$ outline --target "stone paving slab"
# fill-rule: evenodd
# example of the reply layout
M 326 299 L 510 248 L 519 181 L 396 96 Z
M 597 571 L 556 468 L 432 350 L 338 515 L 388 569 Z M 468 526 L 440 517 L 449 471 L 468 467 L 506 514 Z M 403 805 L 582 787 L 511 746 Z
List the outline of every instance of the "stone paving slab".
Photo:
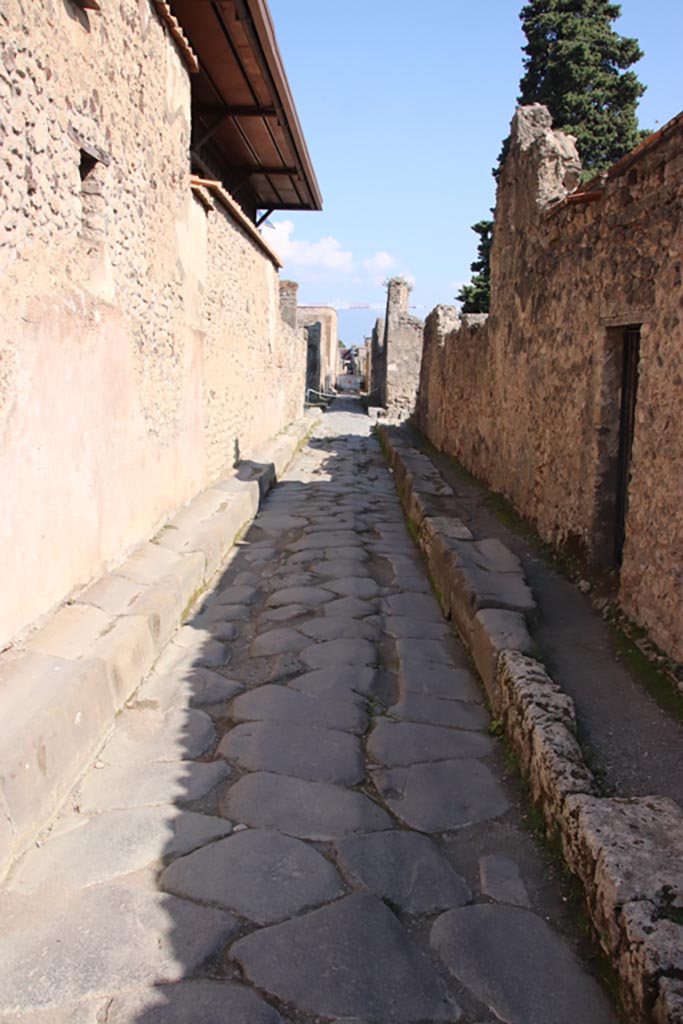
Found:
M 313 848 L 298 840 L 271 830 L 249 829 L 209 845 L 175 861 L 163 872 L 160 882 L 163 889 L 176 895 L 220 907 L 262 925 L 281 921 L 313 907 L 332 901 L 343 892 L 341 880 L 333 866 Z
M 470 902 L 472 895 L 466 883 L 450 866 L 437 846 L 426 836 L 402 830 L 393 830 L 345 838 L 336 844 L 336 858 L 342 870 L 347 877 L 361 884 L 364 889 L 395 906 L 407 914 L 428 914 L 461 906 Z
M 444 665 L 429 665 L 417 660 L 405 660 L 400 664 L 398 683 L 401 695 L 410 693 L 450 700 L 456 700 L 481 704 L 483 699 L 480 688 L 471 672 L 467 669 L 457 669 Z
M 297 626 L 298 630 L 306 636 L 318 641 L 345 639 L 363 639 L 375 642 L 379 640 L 381 634 L 379 628 L 362 620 L 350 618 L 346 619 L 340 618 L 316 618 Z
M 450 971 L 502 1020 L 515 1024 L 574 1024 L 580 1021 L 592 1024 L 616 1024 L 616 1019 L 605 996 L 595 981 L 585 970 L 567 943 L 538 916 L 519 908 L 480 905 L 447 912 L 436 921 L 432 930 L 432 944 Z
M 444 984 L 426 959 L 422 958 L 411 945 L 395 917 L 379 900 L 367 895 L 355 895 L 292 921 L 262 930 L 236 942 L 231 951 L 248 978 L 260 988 L 310 1013 L 347 1018 L 361 1015 L 368 1024 L 425 1024 L 429 1022 L 458 1020 L 458 1011 L 448 998 Z
M 269 657 L 273 655 L 290 652 L 297 653 L 312 642 L 305 635 L 292 628 L 276 628 L 260 634 L 251 645 L 251 656 L 256 657 Z
M 498 902 L 514 905 L 524 908 L 531 908 L 531 903 L 527 890 L 522 880 L 518 865 L 511 859 L 501 854 L 487 854 L 479 860 L 481 891 Z
M 380 592 L 380 587 L 373 579 L 353 576 L 348 576 L 344 578 L 329 581 L 325 586 L 341 597 L 354 596 L 363 599 L 373 598 L 378 596 Z
M 407 616 L 387 615 L 384 620 L 384 631 L 396 639 L 438 639 L 450 635 L 450 630 L 447 624 L 443 619 L 436 621 L 431 621 L 423 619 L 413 619 Z
M 138 764 L 92 770 L 82 783 L 79 801 L 80 809 L 86 813 L 100 813 L 107 810 L 174 803 L 181 805 L 198 799 L 206 795 L 231 773 L 229 766 L 222 762 L 206 763 L 187 761 L 179 761 L 171 763 L 160 762 L 145 766 L 143 771 Z
M 490 756 L 494 750 L 493 742 L 488 736 L 478 733 L 440 726 L 408 722 L 395 722 L 381 718 L 376 720 L 367 745 L 368 754 L 377 763 L 387 766 L 416 765 L 423 762 L 434 762 L 463 757 L 468 758 Z
M 238 922 L 231 914 L 130 885 L 117 885 L 88 888 L 64 904 L 34 907 L 31 914 L 24 903 L 3 913 L 3 932 L 0 936 L 0 1013 L 26 1013 L 33 1009 L 48 1008 L 105 992 L 114 993 L 141 985 L 179 980 L 185 972 L 192 972 L 225 944 L 237 928 Z M 40 913 L 40 928 L 36 927 L 35 911 Z M 174 926 L 169 930 L 169 916 Z
M 384 598 L 383 605 L 384 610 L 391 614 L 430 621 L 443 622 L 443 617 L 437 601 L 432 595 L 418 594 L 397 594 Z
M 129 766 L 133 763 L 170 762 L 194 759 L 202 756 L 216 741 L 215 729 L 209 716 L 201 710 L 173 708 L 165 713 L 144 709 L 124 710 L 119 717 L 118 727 L 102 751 L 99 759 L 108 765 Z
M 347 697 L 334 700 L 320 698 L 275 684 L 266 684 L 236 698 L 231 705 L 230 714 L 234 722 L 269 721 L 303 723 L 310 725 L 362 734 L 367 726 L 367 716 L 355 699 Z
M 490 724 L 490 716 L 483 707 L 462 701 L 446 699 L 408 692 L 402 695 L 399 701 L 388 709 L 387 713 L 391 718 L 418 723 L 425 723 L 458 729 L 482 731 L 488 729 Z
M 336 667 L 339 663 L 357 666 L 373 666 L 377 664 L 378 654 L 376 646 L 365 639 L 338 639 L 317 643 L 306 648 L 300 655 L 300 660 L 311 669 Z
M 365 773 L 360 741 L 350 733 L 289 722 L 266 722 L 247 722 L 234 728 L 220 742 L 217 753 L 242 770 L 271 772 L 316 781 L 328 782 L 343 786 L 353 786 L 363 781 Z
M 268 608 L 276 608 L 284 605 L 297 604 L 307 607 L 316 607 L 333 599 L 334 595 L 331 591 L 315 586 L 295 586 L 281 589 L 271 594 L 266 603 Z
M 182 982 L 171 986 L 157 985 L 152 988 L 119 996 L 114 999 L 108 1010 L 106 1024 L 269 1024 L 281 1024 L 282 1019 L 276 1010 L 245 986 L 208 980 Z
M 373 770 L 372 775 L 379 792 L 392 812 L 407 825 L 421 832 L 437 833 L 496 818 L 507 811 L 510 805 L 505 793 L 489 767 L 479 760 L 464 759 L 418 764 L 413 766 Z
M 228 679 L 211 669 L 199 668 L 172 673 L 150 676 L 137 693 L 137 700 L 156 706 L 158 710 L 165 711 L 172 707 L 201 707 L 218 703 L 226 703 L 245 689 L 237 680 Z
M 354 596 L 348 596 L 330 602 L 325 605 L 323 611 L 325 615 L 340 618 L 362 618 L 373 615 L 377 612 L 377 604 L 369 600 L 364 600 Z
M 90 819 L 75 818 L 72 828 L 47 840 L 42 846 L 27 853 L 9 881 L 9 891 L 30 893 L 45 887 L 60 891 L 63 886 L 76 889 L 111 881 L 119 876 L 140 870 L 163 857 L 182 856 L 213 840 L 223 838 L 231 832 L 232 826 L 226 819 L 186 811 L 180 812 L 176 807 L 134 807 L 102 813 Z
M 379 830 L 390 826 L 391 820 L 385 812 L 365 795 L 325 783 L 308 781 L 262 772 L 246 775 L 235 784 L 221 801 L 221 811 L 230 819 L 257 828 L 271 828 L 295 837 L 319 841 L 330 841 L 350 833 Z
M 313 572 L 319 576 L 332 579 L 348 576 L 351 570 L 355 578 L 360 579 L 366 578 L 370 580 L 370 570 L 362 559 L 353 560 L 338 558 L 330 558 L 313 563 Z
M 396 644 L 396 651 L 400 661 L 417 661 L 423 664 L 435 664 L 453 667 L 453 657 L 446 643 L 439 640 L 424 638 L 409 638 L 407 639 L 397 639 Z M 464 665 L 464 657 L 460 656 Z
M 288 687 L 297 691 L 322 698 L 345 699 L 352 697 L 358 698 L 362 695 L 370 695 L 375 687 L 376 673 L 375 668 L 354 666 L 349 668 L 345 667 L 339 667 L 329 668 L 308 672 L 288 681 Z

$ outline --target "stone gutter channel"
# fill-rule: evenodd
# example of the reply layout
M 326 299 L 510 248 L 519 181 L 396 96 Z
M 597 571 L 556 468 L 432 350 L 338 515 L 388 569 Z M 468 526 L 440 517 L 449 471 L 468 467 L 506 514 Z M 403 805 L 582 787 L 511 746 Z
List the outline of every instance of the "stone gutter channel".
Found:
M 683 1024 L 683 812 L 673 800 L 657 796 L 622 799 L 602 797 L 577 740 L 577 723 L 573 701 L 547 673 L 532 635 L 538 609 L 518 558 L 498 539 L 477 539 L 454 512 L 454 494 L 428 456 L 413 447 L 400 427 L 380 426 L 377 430 L 408 519 L 424 557 L 443 611 L 455 624 L 474 661 L 495 716 L 501 725 L 534 801 L 544 816 L 548 837 L 559 839 L 567 866 L 581 883 L 588 913 L 601 946 L 621 979 L 621 997 L 630 1022 Z
M 235 472 L 213 484 L 173 515 L 153 539 L 139 547 L 121 564 L 87 586 L 79 595 L 64 604 L 24 641 L 3 654 L 0 663 L 0 880 L 51 819 L 111 732 L 117 716 L 145 678 L 198 597 L 221 569 L 235 542 L 244 533 L 271 487 L 286 469 L 322 414 L 318 411 L 309 412 L 255 452 L 252 459 L 241 463 Z M 209 644 L 217 644 L 215 629 L 206 635 Z

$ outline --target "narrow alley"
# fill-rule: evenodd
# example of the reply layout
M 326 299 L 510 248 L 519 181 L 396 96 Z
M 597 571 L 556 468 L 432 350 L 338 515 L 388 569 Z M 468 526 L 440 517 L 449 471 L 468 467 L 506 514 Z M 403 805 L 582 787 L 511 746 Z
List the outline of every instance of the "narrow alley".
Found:
M 617 1020 L 574 908 L 563 891 L 559 867 L 532 833 L 529 805 L 488 716 L 480 685 L 454 630 L 442 616 L 371 423 L 356 400 L 336 400 L 266 501 L 210 593 L 204 594 L 116 723 L 113 734 L 48 834 L 13 867 L 0 896 L 0 1023 L 10 1024 L 311 1024 L 318 1020 L 363 1024 L 424 1024 L 436 1022 L 539 1024 L 614 1024 Z

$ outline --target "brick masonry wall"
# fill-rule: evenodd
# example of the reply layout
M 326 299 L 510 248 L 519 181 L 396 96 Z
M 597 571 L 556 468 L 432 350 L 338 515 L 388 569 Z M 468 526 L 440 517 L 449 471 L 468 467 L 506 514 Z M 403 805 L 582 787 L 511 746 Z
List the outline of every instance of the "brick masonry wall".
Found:
M 620 594 L 623 607 L 669 654 L 683 659 L 683 450 L 680 443 L 683 401 L 681 291 L 683 127 L 679 122 L 627 166 L 618 166 L 606 182 L 599 202 L 554 205 L 576 186 L 580 165 L 572 140 L 552 130 L 545 108 L 521 109 L 514 120 L 512 148 L 499 186 L 492 263 L 492 314 L 472 324 L 447 307 L 437 307 L 426 323 L 417 423 L 436 446 L 456 456 L 467 468 L 506 495 L 546 539 L 559 546 L 579 546 L 601 565 L 612 559 L 615 465 L 618 446 L 622 328 L 641 324 L 639 379 Z
M 301 334 L 281 324 L 276 267 L 220 208 L 207 213 L 191 192 L 189 178 L 190 86 L 188 69 L 148 0 L 126 0 L 103 4 L 101 13 L 83 11 L 69 0 L 4 0 L 0 6 L 0 250 L 0 456 L 3 468 L 3 513 L 0 534 L 5 580 L 0 598 L 1 644 L 156 530 L 171 512 L 202 489 L 234 456 L 236 440 L 243 455 L 298 414 L 302 403 L 305 350 Z

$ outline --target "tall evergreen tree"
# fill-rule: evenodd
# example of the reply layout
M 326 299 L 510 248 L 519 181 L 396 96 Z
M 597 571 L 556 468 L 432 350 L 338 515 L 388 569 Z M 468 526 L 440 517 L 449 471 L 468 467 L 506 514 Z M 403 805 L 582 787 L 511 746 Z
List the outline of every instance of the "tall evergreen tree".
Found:
M 638 144 L 643 134 L 638 128 L 636 108 L 645 88 L 633 71 L 626 70 L 643 57 L 637 39 L 620 36 L 611 25 L 621 14 L 620 5 L 603 0 L 532 0 L 522 8 L 520 16 L 527 43 L 524 47 L 524 75 L 520 83 L 519 104 L 541 103 L 548 107 L 555 127 L 575 136 L 584 168 L 593 172 L 605 169 Z
M 477 258 L 470 266 L 473 275 L 470 283 L 463 285 L 457 295 L 456 300 L 462 303 L 461 311 L 465 313 L 475 313 L 488 312 L 490 296 L 490 251 L 492 242 L 493 220 L 482 220 L 473 225 L 472 229 L 480 238 L 477 250 Z
M 606 168 L 632 149 L 648 133 L 639 130 L 636 113 L 638 101 L 646 89 L 634 72 L 627 70 L 643 56 L 636 39 L 619 36 L 612 24 L 621 15 L 620 5 L 604 0 L 531 0 L 522 9 L 520 16 L 527 43 L 524 47 L 524 74 L 520 82 L 519 104 L 541 103 L 548 107 L 555 127 L 575 136 L 585 171 L 589 176 Z M 457 298 L 461 302 L 475 295 L 478 306 L 485 311 L 489 309 L 490 268 L 481 265 L 481 249 L 471 269 L 476 272 L 470 284 L 463 287 Z M 506 138 L 493 174 L 497 178 L 506 155 L 509 142 Z M 480 222 L 472 228 L 479 233 L 479 226 L 485 222 Z

